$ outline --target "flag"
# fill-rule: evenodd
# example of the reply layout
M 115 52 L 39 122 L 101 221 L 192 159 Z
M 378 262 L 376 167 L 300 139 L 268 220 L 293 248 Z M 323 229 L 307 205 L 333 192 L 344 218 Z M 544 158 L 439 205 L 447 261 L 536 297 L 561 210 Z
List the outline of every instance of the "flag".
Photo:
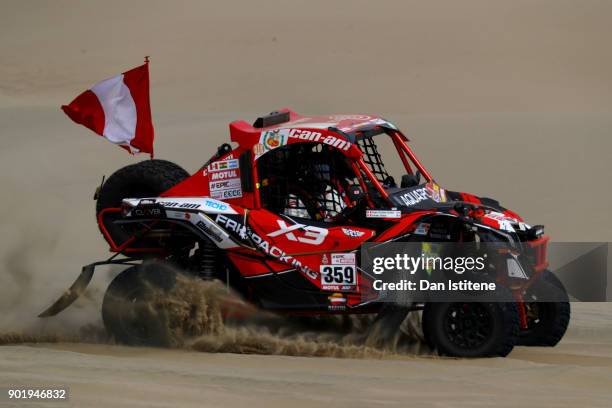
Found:
M 62 109 L 74 122 L 81 124 L 115 144 L 119 145 L 127 150 L 132 154 L 139 153 L 149 153 L 153 158 L 153 148 L 154 132 L 150 107 L 148 57 L 143 65 L 135 68 L 116 76 L 100 82 L 78 96 L 68 105 L 63 105 Z

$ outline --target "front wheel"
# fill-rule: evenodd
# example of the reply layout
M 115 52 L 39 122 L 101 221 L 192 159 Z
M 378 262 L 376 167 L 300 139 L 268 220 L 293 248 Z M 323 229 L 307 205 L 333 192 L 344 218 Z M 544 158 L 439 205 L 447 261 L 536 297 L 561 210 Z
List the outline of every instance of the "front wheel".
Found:
M 423 313 L 423 330 L 424 336 L 430 347 L 437 349 L 441 355 L 457 357 L 485 357 L 506 356 L 511 352 L 517 340 L 519 329 L 519 317 L 517 305 L 512 303 L 450 302 L 448 303 L 426 303 Z

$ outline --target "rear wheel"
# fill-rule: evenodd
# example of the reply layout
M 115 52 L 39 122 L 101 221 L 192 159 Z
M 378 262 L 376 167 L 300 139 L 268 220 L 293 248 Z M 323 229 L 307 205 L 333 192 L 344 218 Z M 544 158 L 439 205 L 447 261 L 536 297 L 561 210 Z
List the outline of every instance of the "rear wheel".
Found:
M 505 356 L 510 353 L 516 343 L 519 330 L 519 317 L 516 303 L 503 303 L 451 302 L 449 303 L 426 303 L 422 318 L 424 336 L 430 347 L 437 349 L 440 354 L 448 356 L 461 357 L 482 357 Z
M 527 317 L 527 329 L 521 330 L 518 344 L 528 346 L 554 346 L 559 342 L 566 332 L 569 322 L 571 313 L 569 299 L 564 287 L 557 277 L 551 271 L 545 270 L 539 280 L 538 279 L 528 290 L 525 297 L 525 305 Z M 560 300 L 556 302 L 538 302 L 543 296 Z
M 157 301 L 173 288 L 176 282 L 176 272 L 168 265 L 157 263 L 146 263 L 141 265 L 133 266 L 120 273 L 110 284 L 104 297 L 102 309 L 103 321 L 108 333 L 114 337 L 117 342 L 130 345 L 142 345 L 167 347 L 173 345 L 174 341 L 169 328 L 168 314 L 163 308 L 157 307 Z

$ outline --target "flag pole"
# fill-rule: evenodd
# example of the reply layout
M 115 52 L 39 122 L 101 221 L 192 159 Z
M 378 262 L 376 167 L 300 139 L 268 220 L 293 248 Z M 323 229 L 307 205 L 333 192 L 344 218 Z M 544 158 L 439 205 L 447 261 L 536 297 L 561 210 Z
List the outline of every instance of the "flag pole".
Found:
M 149 70 L 148 64 L 149 66 L 150 58 L 147 54 L 144 61 L 147 68 L 147 75 L 149 75 L 148 68 Z M 154 153 L 152 148 L 152 151 L 150 153 L 150 160 L 153 160 L 154 158 Z

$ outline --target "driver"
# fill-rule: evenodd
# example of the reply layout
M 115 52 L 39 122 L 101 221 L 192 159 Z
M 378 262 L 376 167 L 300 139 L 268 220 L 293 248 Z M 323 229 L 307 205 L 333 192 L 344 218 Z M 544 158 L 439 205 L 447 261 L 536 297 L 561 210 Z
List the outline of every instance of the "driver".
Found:
M 351 187 L 355 185 L 356 177 L 346 158 L 332 147 L 320 144 L 300 144 L 286 146 L 269 153 L 265 164 L 261 162 L 262 186 L 262 196 L 267 196 L 263 203 L 269 210 L 291 216 L 329 222 L 336 222 L 341 219 L 341 215 L 352 204 L 348 193 Z

